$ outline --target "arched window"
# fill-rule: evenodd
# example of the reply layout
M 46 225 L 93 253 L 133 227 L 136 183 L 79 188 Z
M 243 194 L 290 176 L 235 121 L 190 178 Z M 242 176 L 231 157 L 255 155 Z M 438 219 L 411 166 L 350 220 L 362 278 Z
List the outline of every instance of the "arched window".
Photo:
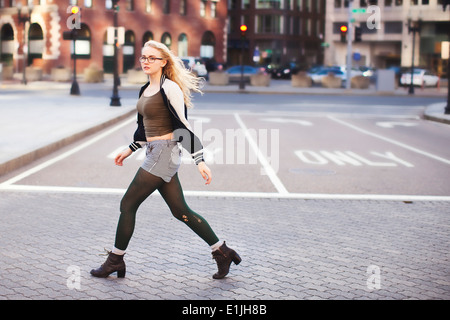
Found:
M 135 65 L 135 35 L 133 31 L 129 30 L 125 32 L 125 39 L 122 51 L 123 51 L 123 72 L 125 72 L 129 70 L 129 69 L 133 69 Z
M 81 27 L 77 32 L 77 38 L 75 42 L 75 52 L 77 56 L 77 59 L 90 59 L 91 57 L 91 32 L 89 28 L 86 24 L 82 23 L 81 22 Z M 73 42 L 71 42 L 71 52 L 72 56 L 74 54 L 73 47 Z
M 171 49 L 172 41 L 171 37 L 169 33 L 165 32 L 162 36 L 161 38 L 161 42 L 166 45 L 169 49 Z
M 186 34 L 182 33 L 178 38 L 178 56 L 181 57 L 187 57 L 188 55 L 188 42 Z
M 203 35 L 201 43 L 200 52 L 200 56 L 203 58 L 214 58 L 215 46 L 215 42 L 216 42 L 214 34 L 210 31 L 206 31 Z
M 153 40 L 154 38 L 153 33 L 149 31 L 148 31 L 144 33 L 142 41 L 142 46 L 148 41 Z
M 0 33 L 0 44 L 1 46 L 0 51 L 1 49 L 0 56 L 0 62 L 3 62 L 8 65 L 11 65 L 12 63 L 14 51 L 14 32 L 12 27 L 10 24 L 6 24 L 2 26 Z
M 28 64 L 31 64 L 34 59 L 42 59 L 42 57 L 44 50 L 44 42 L 43 31 L 41 27 L 38 23 L 32 23 L 30 26 L 28 34 Z

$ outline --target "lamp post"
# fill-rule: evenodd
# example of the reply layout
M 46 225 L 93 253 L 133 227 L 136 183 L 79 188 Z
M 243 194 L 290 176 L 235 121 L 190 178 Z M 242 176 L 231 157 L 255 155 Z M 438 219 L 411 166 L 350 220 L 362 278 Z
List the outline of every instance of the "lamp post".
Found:
M 447 63 L 447 80 L 448 86 L 447 101 L 447 105 L 444 111 L 446 115 L 447 114 L 450 114 L 450 57 L 449 60 Z M 443 3 L 443 10 L 445 13 L 447 5 L 450 5 L 450 0 L 445 0 Z
M 411 72 L 411 76 L 409 89 L 408 93 L 410 94 L 414 94 L 414 85 L 413 81 L 414 77 L 414 71 L 415 51 L 415 45 L 416 33 L 420 33 L 421 29 L 421 25 L 422 21 L 420 19 L 416 22 L 418 23 L 413 23 L 411 19 L 409 17 L 408 22 L 408 33 L 412 33 L 413 35 L 412 48 L 412 57 Z
M 118 94 L 119 77 L 118 74 L 118 47 L 117 49 L 118 43 L 118 18 L 117 16 L 119 8 L 118 5 L 119 0 L 112 0 L 113 5 L 114 19 L 114 77 L 113 92 L 110 103 L 110 106 L 121 106 L 120 98 Z
M 28 15 L 23 15 L 22 12 L 22 4 L 18 3 L 16 7 L 17 7 L 18 11 L 18 21 L 23 24 L 23 48 L 22 46 L 23 54 L 23 75 L 22 82 L 25 86 L 27 84 L 26 75 L 26 67 L 28 63 L 28 53 L 26 31 L 26 23 L 31 21 L 30 20 L 31 16 L 32 9 L 33 11 L 33 6 L 27 6 Z
M 244 74 L 244 55 L 246 36 L 247 26 L 243 24 L 243 25 L 240 26 L 241 36 L 241 54 L 240 58 L 241 66 L 241 72 L 240 77 L 239 88 L 240 90 L 244 90 L 245 89 Z

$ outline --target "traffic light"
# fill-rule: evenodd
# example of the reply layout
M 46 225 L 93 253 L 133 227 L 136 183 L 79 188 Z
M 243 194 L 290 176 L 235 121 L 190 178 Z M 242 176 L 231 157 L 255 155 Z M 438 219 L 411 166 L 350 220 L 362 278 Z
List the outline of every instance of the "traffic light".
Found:
M 246 25 L 244 24 L 240 26 L 241 36 L 243 38 L 245 38 L 247 29 L 248 29 Z
M 357 42 L 361 42 L 362 40 L 362 28 L 360 27 L 355 27 L 355 36 L 354 41 Z
M 341 42 L 346 43 L 347 41 L 347 35 L 348 27 L 346 25 L 342 25 L 340 28 L 340 36 Z

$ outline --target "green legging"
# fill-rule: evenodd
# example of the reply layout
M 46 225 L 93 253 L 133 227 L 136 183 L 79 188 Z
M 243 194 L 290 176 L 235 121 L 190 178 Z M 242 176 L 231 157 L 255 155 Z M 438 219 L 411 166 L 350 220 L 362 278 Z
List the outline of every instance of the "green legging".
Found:
M 141 203 L 156 190 L 158 190 L 170 209 L 174 217 L 183 222 L 207 243 L 211 246 L 219 241 L 217 237 L 206 220 L 189 208 L 185 201 L 182 188 L 178 178 L 178 174 L 174 175 L 169 183 L 164 182 L 161 178 L 150 173 L 141 168 L 139 169 L 121 201 L 120 208 L 120 216 L 116 232 L 115 247 L 121 250 L 126 250 L 135 228 L 135 223 L 136 213 Z

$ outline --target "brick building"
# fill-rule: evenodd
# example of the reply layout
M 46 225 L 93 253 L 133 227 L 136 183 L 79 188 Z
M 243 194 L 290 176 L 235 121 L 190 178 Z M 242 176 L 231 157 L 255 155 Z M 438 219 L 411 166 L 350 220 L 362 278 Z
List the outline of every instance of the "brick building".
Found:
M 13 66 L 15 72 L 22 72 L 25 59 L 27 65 L 33 64 L 41 66 L 47 75 L 52 68 L 60 66 L 71 67 L 72 41 L 63 40 L 63 32 L 69 30 L 67 24 L 71 16 L 68 10 L 72 5 L 78 5 L 81 9 L 81 21 L 76 47 L 77 61 L 77 71 L 82 73 L 85 68 L 93 63 L 112 73 L 113 45 L 108 43 L 107 28 L 113 26 L 114 9 L 111 0 L 0 0 L 0 61 L 5 65 Z M 137 58 L 140 54 L 140 49 L 147 40 L 152 39 L 166 43 L 178 56 L 208 57 L 220 63 L 226 62 L 226 35 L 227 3 L 223 0 L 119 0 L 118 25 L 124 28 L 124 42 L 119 51 L 119 73 L 138 66 Z M 24 41 L 27 45 L 28 54 L 24 54 Z M 19 20 L 19 10 L 20 6 L 21 18 L 31 18 Z
M 268 64 L 283 65 L 293 62 L 304 68 L 316 64 L 322 64 L 324 50 L 321 45 L 325 36 L 325 0 L 228 0 L 229 29 L 228 44 L 228 61 L 230 65 L 239 63 L 242 45 L 239 27 L 244 23 L 248 28 L 246 35 L 244 61 L 247 64 L 259 63 L 264 65 Z

